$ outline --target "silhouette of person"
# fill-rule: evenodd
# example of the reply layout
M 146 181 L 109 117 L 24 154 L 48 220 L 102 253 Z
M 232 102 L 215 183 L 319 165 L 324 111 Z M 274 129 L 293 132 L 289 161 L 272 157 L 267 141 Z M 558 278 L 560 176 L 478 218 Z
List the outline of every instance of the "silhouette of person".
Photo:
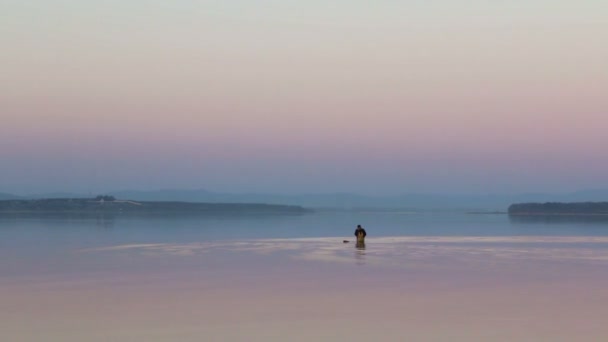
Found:
M 367 234 L 366 233 L 365 229 L 363 229 L 361 225 L 358 225 L 354 233 L 357 239 L 356 247 L 359 248 L 365 248 L 365 238 Z

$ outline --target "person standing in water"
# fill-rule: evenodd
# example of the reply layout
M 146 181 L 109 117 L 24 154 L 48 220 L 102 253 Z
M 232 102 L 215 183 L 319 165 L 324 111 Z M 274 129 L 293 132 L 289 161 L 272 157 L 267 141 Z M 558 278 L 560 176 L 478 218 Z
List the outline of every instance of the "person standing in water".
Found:
M 366 232 L 365 229 L 363 229 L 361 225 L 358 225 L 354 233 L 354 234 L 357 238 L 357 245 L 363 247 L 365 243 L 364 241 L 366 236 Z

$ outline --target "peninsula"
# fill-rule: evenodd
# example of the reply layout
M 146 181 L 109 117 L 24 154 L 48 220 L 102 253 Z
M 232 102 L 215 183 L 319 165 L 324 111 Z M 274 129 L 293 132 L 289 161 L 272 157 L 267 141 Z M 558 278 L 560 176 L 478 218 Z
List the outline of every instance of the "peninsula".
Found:
M 509 215 L 516 215 L 520 216 L 529 215 L 586 215 L 608 215 L 608 202 L 581 202 L 569 203 L 549 202 L 547 203 L 523 203 L 511 205 L 508 210 Z
M 299 206 L 250 203 L 209 203 L 154 201 L 142 201 L 120 200 L 110 196 L 98 196 L 94 198 L 70 198 L 19 200 L 0 200 L 0 214 L 13 213 L 39 213 L 52 214 L 56 213 L 75 214 L 161 214 L 202 214 L 209 215 L 220 214 L 224 215 L 281 214 L 303 214 L 312 211 Z

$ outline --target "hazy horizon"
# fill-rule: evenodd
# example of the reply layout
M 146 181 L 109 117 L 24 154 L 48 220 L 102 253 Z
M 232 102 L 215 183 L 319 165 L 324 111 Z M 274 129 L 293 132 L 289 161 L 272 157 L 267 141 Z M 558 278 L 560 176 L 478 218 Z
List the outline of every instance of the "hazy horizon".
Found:
M 577 189 L 573 191 L 519 192 L 457 192 L 453 193 L 439 192 L 409 192 L 405 191 L 399 192 L 390 192 L 381 194 L 351 191 L 310 191 L 294 192 L 266 191 L 247 192 L 245 191 L 222 191 L 221 189 L 199 188 L 128 188 L 93 191 L 79 191 L 66 189 L 53 191 L 5 191 L 5 189 L 0 189 L 0 193 L 22 196 L 40 195 L 49 194 L 59 194 L 98 195 L 126 192 L 156 193 L 169 192 L 179 192 L 188 193 L 205 192 L 211 194 L 242 195 L 260 195 L 283 196 L 343 195 L 347 195 L 371 197 L 389 197 L 413 195 L 416 196 L 443 196 L 456 198 L 466 196 L 506 196 L 547 195 L 565 195 L 591 193 L 608 193 L 608 188 L 598 188 Z
M 2 52 L 0 59 L 3 81 L 0 85 L 0 191 L 13 193 L 72 192 L 97 193 L 119 189 L 202 188 L 223 192 L 313 193 L 342 192 L 381 195 L 404 193 L 497 193 L 568 192 L 608 185 L 608 159 L 603 157 L 608 140 L 608 67 L 608 43 L 608 7 L 598 1 L 559 1 L 537 0 L 502 3 L 473 0 L 428 2 L 292 1 L 265 0 L 256 2 L 234 1 L 60 1 L 32 3 L 10 0 L 0 3 Z
M 7 341 L 130 341 L 474 341 L 599 341 L 608 336 L 608 309 L 608 185 L 608 7 L 605 0 L 525 0 L 499 1 L 465 0 L 407 1 L 313 0 L 64 0 L 42 1 L 0 0 L 0 330 Z M 541 204 L 537 202 L 599 202 L 603 203 Z

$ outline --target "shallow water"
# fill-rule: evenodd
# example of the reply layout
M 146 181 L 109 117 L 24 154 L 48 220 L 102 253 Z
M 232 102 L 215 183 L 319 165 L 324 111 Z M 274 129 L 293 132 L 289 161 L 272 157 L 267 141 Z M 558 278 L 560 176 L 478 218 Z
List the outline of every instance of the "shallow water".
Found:
M 513 221 L 504 215 L 348 213 L 325 213 L 300 216 L 241 218 L 74 218 L 0 218 L 0 330 L 7 341 L 24 341 L 326 341 L 409 340 L 422 341 L 602 341 L 608 334 L 603 318 L 608 312 L 608 225 L 600 221 Z M 365 248 L 357 248 L 351 235 L 357 223 L 369 230 Z

